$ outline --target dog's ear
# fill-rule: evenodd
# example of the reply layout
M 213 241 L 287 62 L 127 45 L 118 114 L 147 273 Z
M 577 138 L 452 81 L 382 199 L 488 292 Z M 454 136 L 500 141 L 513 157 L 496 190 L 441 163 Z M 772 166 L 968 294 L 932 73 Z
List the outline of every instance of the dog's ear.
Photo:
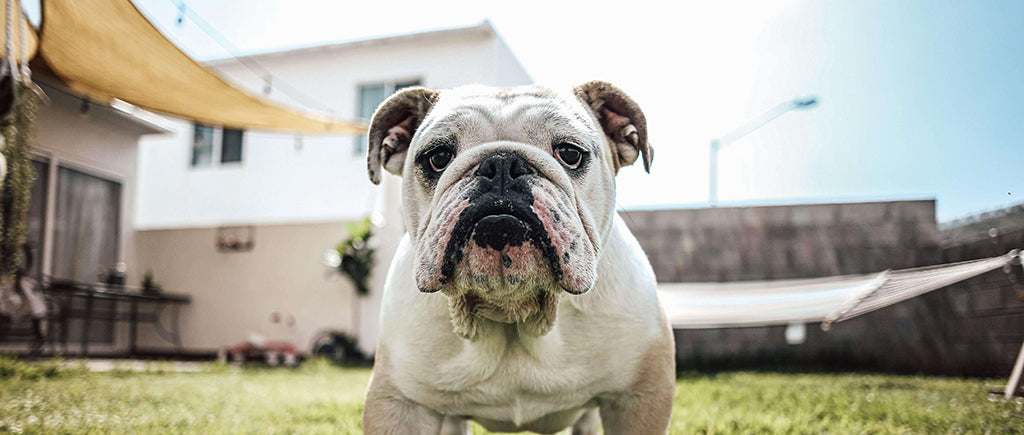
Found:
M 401 175 L 407 153 L 412 139 L 417 129 L 436 101 L 440 92 L 422 87 L 412 87 L 404 89 L 385 100 L 377 109 L 371 121 L 368 136 L 368 159 L 367 163 L 369 178 L 375 184 L 381 183 L 381 167 L 396 175 Z
M 646 120 L 640 108 L 626 93 L 609 83 L 601 81 L 590 81 L 574 88 L 575 95 L 595 114 L 608 138 L 615 161 L 615 170 L 633 164 L 639 156 L 642 156 L 645 171 L 650 172 L 650 167 L 653 157 L 653 149 L 648 142 Z

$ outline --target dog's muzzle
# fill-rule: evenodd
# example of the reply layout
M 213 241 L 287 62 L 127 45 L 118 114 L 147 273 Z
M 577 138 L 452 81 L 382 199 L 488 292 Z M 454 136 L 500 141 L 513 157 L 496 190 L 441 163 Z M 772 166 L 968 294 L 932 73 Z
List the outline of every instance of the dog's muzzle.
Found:
M 487 300 L 504 302 L 534 297 L 538 292 L 566 292 L 577 294 L 587 292 L 594 281 L 595 251 L 587 236 L 572 193 L 552 181 L 518 150 L 497 150 L 493 154 L 482 157 L 478 165 L 463 175 L 459 182 L 439 193 L 431 219 L 421 238 L 418 252 L 417 287 L 424 292 L 444 291 L 448 296 L 471 293 Z
M 533 208 L 535 200 L 532 190 L 531 176 L 537 172 L 525 159 L 514 153 L 502 153 L 485 158 L 474 173 L 476 184 L 473 192 L 469 195 L 468 204 L 461 212 L 446 246 L 441 272 L 441 283 L 450 283 L 456 280 L 456 266 L 463 262 L 472 269 L 469 273 L 472 283 L 496 289 L 514 287 L 526 278 L 525 274 L 538 274 L 536 264 L 516 264 L 535 262 L 537 256 L 543 257 L 555 282 L 562 276 L 557 254 L 545 227 Z M 489 282 L 497 277 L 502 279 L 498 282 Z

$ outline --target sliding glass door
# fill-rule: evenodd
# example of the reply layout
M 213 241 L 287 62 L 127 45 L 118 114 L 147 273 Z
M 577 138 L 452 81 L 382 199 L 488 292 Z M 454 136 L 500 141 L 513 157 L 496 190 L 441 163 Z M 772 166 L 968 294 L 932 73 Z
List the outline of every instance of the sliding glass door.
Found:
M 82 281 L 95 281 L 100 273 L 112 269 L 118 258 L 120 199 L 122 186 L 118 183 L 62 166 L 58 168 L 52 265 L 52 275 L 56 278 L 72 279 Z

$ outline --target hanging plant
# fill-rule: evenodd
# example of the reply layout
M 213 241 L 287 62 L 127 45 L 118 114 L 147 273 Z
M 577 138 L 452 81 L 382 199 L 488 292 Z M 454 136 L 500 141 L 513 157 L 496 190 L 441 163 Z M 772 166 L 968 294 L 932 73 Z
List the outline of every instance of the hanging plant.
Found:
M 6 161 L 7 173 L 0 190 L 0 216 L 2 235 L 0 239 L 0 279 L 7 283 L 24 262 L 22 246 L 26 242 L 29 210 L 31 199 L 31 189 L 35 176 L 31 161 L 31 151 L 35 136 L 36 118 L 40 101 L 39 96 L 29 87 L 19 83 L 17 103 L 7 125 L 3 127 L 4 144 L 2 155 Z
M 359 296 L 365 296 L 370 293 L 369 280 L 374 264 L 374 257 L 375 249 L 369 246 L 369 242 L 373 234 L 372 230 L 373 226 L 371 220 L 367 218 L 361 221 L 348 224 L 348 237 L 337 245 L 336 250 L 341 260 L 336 269 L 351 280 Z

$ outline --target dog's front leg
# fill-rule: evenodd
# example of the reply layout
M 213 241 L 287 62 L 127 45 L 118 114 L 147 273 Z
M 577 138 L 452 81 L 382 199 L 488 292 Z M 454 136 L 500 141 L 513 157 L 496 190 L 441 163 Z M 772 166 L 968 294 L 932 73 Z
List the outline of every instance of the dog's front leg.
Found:
M 468 420 L 459 417 L 449 416 L 445 416 L 441 426 L 440 435 L 470 435 L 471 433 Z
M 605 435 L 618 435 L 633 434 L 652 435 L 667 434 L 672 406 L 672 394 L 657 393 L 659 394 L 623 394 L 611 399 L 602 401 L 599 412 Z
M 387 375 L 374 370 L 368 390 L 363 412 L 363 431 L 369 435 L 399 435 L 414 434 L 435 435 L 441 433 L 444 416 L 401 395 L 400 391 L 390 383 Z
M 627 391 L 605 395 L 599 399 L 599 413 L 605 435 L 636 434 L 663 434 L 667 433 L 671 415 L 675 390 L 675 374 L 674 347 L 656 346 L 646 355 L 638 368 L 638 373 L 631 388 Z

